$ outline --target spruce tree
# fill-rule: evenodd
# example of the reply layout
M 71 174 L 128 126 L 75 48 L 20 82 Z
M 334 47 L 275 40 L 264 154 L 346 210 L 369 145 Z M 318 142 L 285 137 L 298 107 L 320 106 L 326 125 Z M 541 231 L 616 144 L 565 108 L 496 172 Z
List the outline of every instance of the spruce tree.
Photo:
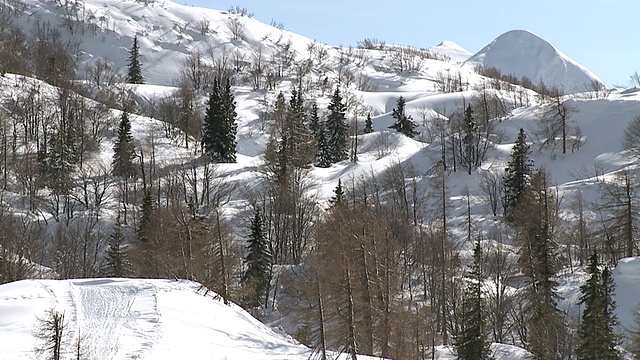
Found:
M 603 359 L 611 360 L 614 359 L 620 359 L 620 355 L 617 349 L 619 342 L 619 336 L 614 332 L 618 324 L 618 320 L 615 311 L 617 307 L 615 300 L 613 299 L 615 295 L 615 283 L 612 276 L 611 269 L 606 265 L 602 271 L 602 286 L 604 297 L 604 313 L 605 318 L 602 324 L 603 335 L 601 339 L 603 347 Z
M 244 260 L 246 267 L 241 280 L 248 291 L 246 297 L 247 305 L 253 307 L 259 306 L 266 304 L 272 273 L 273 259 L 265 232 L 262 216 L 258 208 L 256 209 L 250 225 L 250 234 L 247 247 L 247 254 Z
M 234 97 L 231 92 L 229 79 L 224 86 L 216 79 L 211 90 L 204 119 L 201 143 L 205 153 L 209 156 L 211 160 L 218 163 L 223 162 L 236 162 L 236 136 L 237 130 L 235 104 Z
M 482 297 L 482 286 L 484 279 L 481 268 L 482 258 L 482 249 L 479 241 L 477 241 L 473 254 L 473 263 L 469 274 L 469 278 L 464 293 L 461 318 L 461 329 L 456 338 L 454 345 L 459 359 L 464 360 L 486 360 L 491 358 L 490 345 L 484 332 L 486 313 L 485 315 Z
M 135 176 L 137 172 L 134 164 L 134 160 L 136 156 L 134 148 L 133 139 L 131 132 L 131 124 L 126 110 L 122 112 L 113 149 L 114 153 L 112 163 L 112 172 L 114 176 L 119 176 L 125 178 L 131 178 Z
M 330 163 L 335 163 L 347 159 L 348 153 L 347 143 L 348 137 L 348 125 L 346 119 L 346 106 L 343 102 L 338 86 L 335 91 L 328 106 L 329 114 L 326 122 L 325 131 L 328 153 L 328 159 Z
M 566 336 L 566 326 L 562 312 L 557 308 L 557 303 L 560 298 L 557 288 L 556 274 L 558 267 L 558 256 L 552 230 L 557 219 L 557 213 L 553 207 L 556 202 L 555 196 L 549 191 L 549 179 L 542 168 L 532 176 L 531 183 L 525 190 L 522 200 L 517 209 L 514 222 L 518 226 L 519 250 L 519 263 L 522 272 L 528 284 L 523 293 L 524 308 L 527 325 L 527 332 L 526 345 L 535 360 L 558 359 Z
M 344 193 L 341 182 L 340 178 L 336 187 L 334 190 L 334 194 L 330 200 L 329 199 L 330 207 L 332 208 L 336 206 L 341 206 L 339 205 L 343 204 L 344 198 Z
M 133 43 L 128 59 L 128 63 L 127 82 L 134 84 L 144 84 L 144 78 L 142 74 L 141 63 L 139 59 L 139 48 L 137 38 L 135 35 Z
M 473 115 L 473 110 L 469 104 L 465 111 L 464 126 L 464 134 L 463 138 L 464 152 L 462 157 L 467 168 L 469 176 L 471 175 L 473 167 L 477 164 L 477 158 L 474 146 L 477 128 Z
M 147 190 L 142 200 L 141 212 L 139 224 L 136 235 L 138 241 L 145 242 L 149 240 L 149 234 L 151 231 L 152 217 L 153 219 L 154 204 L 153 199 L 151 194 L 151 190 Z
M 291 165 L 298 168 L 302 168 L 307 167 L 314 162 L 315 154 L 313 135 L 306 123 L 306 112 L 305 112 L 303 95 L 301 87 L 297 89 L 293 89 L 288 108 L 286 112 L 286 127 L 285 131 L 288 135 L 288 142 Z
M 319 114 L 318 115 L 319 110 L 316 101 L 312 102 L 309 117 L 309 129 L 314 137 L 314 138 L 316 140 L 316 144 L 318 141 L 318 135 L 321 126 Z
M 330 167 L 332 163 L 331 160 L 331 156 L 327 141 L 325 129 L 325 125 L 321 124 L 318 131 L 317 140 L 316 166 L 323 168 Z
M 315 165 L 319 167 L 328 167 L 331 165 L 327 156 L 327 143 L 325 135 L 324 124 L 321 123 L 320 118 L 318 114 L 318 107 L 315 101 L 312 104 L 309 116 L 309 129 L 314 139 L 315 149 Z
M 397 121 L 392 125 L 388 128 L 394 129 L 399 132 L 408 137 L 412 138 L 420 133 L 414 130 L 417 126 L 413 121 L 412 117 L 405 114 L 405 108 L 406 102 L 404 98 L 400 96 L 397 101 L 396 108 L 393 109 L 392 116 Z
M 578 328 L 579 341 L 576 352 L 578 360 L 597 359 L 612 360 L 621 358 L 617 350 L 618 338 L 613 329 L 617 324 L 617 318 L 614 312 L 616 306 L 613 299 L 614 285 L 609 268 L 600 269 L 597 252 L 594 252 L 589 259 L 588 270 L 590 277 L 580 288 L 582 294 L 579 303 L 584 306 L 581 323 Z
M 504 191 L 504 208 L 505 218 L 509 221 L 513 221 L 515 212 L 522 199 L 524 193 L 529 183 L 533 167 L 533 162 L 531 158 L 530 146 L 526 142 L 526 136 L 522 127 L 519 132 L 517 140 L 512 150 L 511 157 L 507 165 L 503 179 Z
M 368 112 L 365 122 L 364 133 L 367 134 L 371 133 L 375 130 L 373 130 L 373 125 L 370 112 L 369 114 Z
M 105 261 L 105 265 L 103 270 L 105 276 L 116 277 L 120 277 L 127 276 L 130 272 L 130 264 L 128 258 L 128 253 L 123 243 L 124 241 L 124 236 L 119 213 L 118 215 L 114 229 L 109 239 Z

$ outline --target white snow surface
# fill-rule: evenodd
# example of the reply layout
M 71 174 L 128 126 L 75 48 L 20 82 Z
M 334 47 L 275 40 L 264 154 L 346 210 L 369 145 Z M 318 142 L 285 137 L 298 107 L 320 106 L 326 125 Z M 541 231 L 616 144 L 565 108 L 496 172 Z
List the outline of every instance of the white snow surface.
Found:
M 233 303 L 227 305 L 214 293 L 205 291 L 199 284 L 187 281 L 112 278 L 67 280 L 23 280 L 0 286 L 0 359 L 39 359 L 33 347 L 38 344 L 33 334 L 50 309 L 63 314 L 66 327 L 63 335 L 65 358 L 71 358 L 78 338 L 84 355 L 92 359 L 239 359 L 308 359 L 311 351 L 285 334 L 276 332 L 260 322 Z
M 452 60 L 458 62 L 463 62 L 470 58 L 473 54 L 458 44 L 454 42 L 449 40 L 445 40 L 436 46 L 429 48 L 429 51 L 442 55 L 449 57 Z
M 512 30 L 501 35 L 467 60 L 467 64 L 476 65 L 481 65 L 485 68 L 494 67 L 498 69 L 504 74 L 512 74 L 520 78 L 525 75 L 535 84 L 539 84 L 541 80 L 549 87 L 557 87 L 567 94 L 582 92 L 588 90 L 592 80 L 604 84 L 595 74 L 566 55 L 549 43 L 531 32 L 524 30 Z

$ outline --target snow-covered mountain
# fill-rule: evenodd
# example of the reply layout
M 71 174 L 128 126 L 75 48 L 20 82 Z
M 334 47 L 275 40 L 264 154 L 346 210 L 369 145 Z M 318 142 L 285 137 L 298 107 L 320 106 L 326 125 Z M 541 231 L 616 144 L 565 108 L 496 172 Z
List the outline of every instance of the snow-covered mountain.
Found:
M 473 54 L 458 44 L 450 40 L 446 40 L 435 46 L 428 49 L 435 53 L 448 57 L 452 60 L 460 62 L 463 62 L 470 58 Z
M 525 75 L 535 84 L 539 84 L 541 80 L 547 87 L 555 87 L 568 94 L 576 93 L 590 90 L 594 81 L 604 84 L 595 74 L 566 55 L 549 43 L 531 32 L 523 30 L 513 30 L 499 36 L 489 44 L 467 60 L 468 65 L 480 65 L 486 68 L 495 67 L 504 74 L 512 74 L 520 78 Z
M 442 157 L 435 122 L 451 120 L 452 114 L 477 97 L 476 90 L 492 81 L 472 71 L 476 64 L 499 68 L 503 73 L 543 80 L 547 86 L 561 86 L 567 94 L 585 90 L 590 82 L 599 78 L 535 35 L 525 31 L 507 32 L 475 55 L 448 40 L 426 51 L 397 46 L 375 49 L 357 49 L 329 46 L 246 17 L 221 11 L 190 7 L 164 0 L 87 0 L 83 1 L 13 0 L 2 4 L 15 7 L 15 21 L 30 32 L 36 19 L 56 25 L 67 38 L 72 32 L 80 41 L 80 71 L 104 57 L 115 69 L 124 72 L 134 35 L 138 37 L 146 85 L 126 85 L 126 89 L 135 93 L 140 107 L 158 105 L 158 98 L 178 89 L 176 85 L 186 58 L 199 51 L 208 67 L 221 60 L 238 70 L 233 89 L 238 110 L 237 163 L 217 166 L 220 177 L 246 191 L 260 191 L 262 158 L 269 135 L 269 119 L 265 116 L 279 90 L 288 96 L 303 64 L 312 64 L 306 79 L 310 87 L 305 100 L 316 100 L 324 112 L 329 94 L 339 81 L 349 104 L 347 116 L 361 127 L 367 112 L 372 114 L 374 132 L 358 135 L 357 162 L 342 161 L 326 169 L 310 167 L 309 191 L 315 195 L 320 209 L 331 196 L 339 180 L 381 177 L 393 165 L 416 169 L 414 181 L 425 189 L 429 172 Z M 89 351 L 100 359 L 146 358 L 215 358 L 307 359 L 309 350 L 254 320 L 235 305 L 224 306 L 210 294 L 204 297 L 196 283 L 162 280 L 95 279 L 54 281 L 32 280 L 0 286 L 0 358 L 33 359 L 33 328 L 49 308 L 64 312 L 72 332 L 71 341 L 80 337 Z M 598 198 L 597 182 L 632 164 L 620 144 L 621 133 L 640 112 L 640 93 L 614 91 L 606 97 L 602 94 L 566 97 L 573 110 L 568 123 L 578 131 L 572 133 L 573 149 L 563 155 L 551 148 L 541 149 L 537 122 L 547 109 L 533 91 L 510 85 L 484 94 L 506 109 L 495 122 L 496 130 L 484 162 L 470 174 L 463 171 L 452 172 L 447 179 L 451 205 L 450 219 L 452 236 L 463 252 L 468 250 L 465 233 L 467 219 L 473 218 L 475 228 L 486 233 L 502 221 L 489 212 L 480 183 L 484 176 L 502 173 L 519 129 L 524 128 L 531 142 L 536 167 L 545 167 L 564 199 L 573 199 L 578 189 L 586 200 Z M 143 147 L 154 142 L 154 163 L 168 170 L 200 165 L 197 140 L 189 137 L 190 147 L 165 135 L 167 126 L 153 115 L 131 114 L 133 136 Z M 21 96 L 38 87 L 48 107 L 56 107 L 57 88 L 38 80 L 8 73 L 0 78 L 0 103 Z M 619 316 L 626 319 L 638 300 L 637 259 L 622 260 L 617 272 Z M 15 182 L 0 200 L 13 211 L 54 227 L 55 223 L 48 207 L 31 213 L 25 196 Z M 236 240 L 242 241 L 248 206 L 245 194 L 233 194 L 221 213 L 232 226 Z M 282 79 L 269 89 L 262 82 L 256 91 L 247 70 L 260 56 L 265 66 L 279 66 L 288 59 L 290 68 L 281 67 Z M 406 110 L 418 125 L 419 136 L 411 139 L 388 129 L 394 120 L 391 113 L 400 95 L 407 101 Z M 574 315 L 579 314 L 576 293 L 586 274 L 567 270 L 562 277 L 563 309 Z M 105 136 L 89 163 L 108 170 L 113 156 L 113 134 Z M 493 344 L 496 360 L 520 360 L 528 354 L 518 347 Z M 119 203 L 107 198 L 99 215 L 105 229 L 111 229 Z M 439 347 L 440 358 L 455 359 L 448 347 Z M 569 207 L 570 201 L 561 201 L 566 220 L 574 215 Z M 195 179 L 204 178 L 203 168 L 194 168 Z M 202 111 L 206 97 L 201 93 L 196 103 Z M 282 320 L 285 330 L 293 333 L 295 325 Z M 317 86 L 326 80 L 329 86 L 321 92 Z M 586 216 L 597 224 L 598 218 L 593 213 Z M 121 113 L 112 109 L 113 118 Z
M 157 85 L 174 85 L 180 74 L 181 65 L 189 55 L 198 51 L 204 56 L 218 56 L 224 53 L 230 63 L 234 59 L 245 64 L 253 52 L 260 50 L 266 58 L 280 47 L 290 43 L 293 51 L 306 52 L 307 44 L 314 41 L 301 35 L 278 29 L 247 16 L 237 16 L 228 12 L 205 8 L 197 8 L 166 0 L 139 1 L 131 0 L 95 0 L 76 2 L 67 2 L 63 5 L 53 1 L 20 1 L 14 4 L 8 2 L 6 6 L 14 7 L 16 14 L 15 20 L 30 32 L 37 19 L 40 23 L 63 24 L 71 29 L 82 50 L 79 69 L 83 69 L 101 58 L 108 59 L 114 69 L 124 70 L 134 36 L 139 37 L 140 57 L 147 83 Z M 62 36 L 69 36 L 64 31 Z

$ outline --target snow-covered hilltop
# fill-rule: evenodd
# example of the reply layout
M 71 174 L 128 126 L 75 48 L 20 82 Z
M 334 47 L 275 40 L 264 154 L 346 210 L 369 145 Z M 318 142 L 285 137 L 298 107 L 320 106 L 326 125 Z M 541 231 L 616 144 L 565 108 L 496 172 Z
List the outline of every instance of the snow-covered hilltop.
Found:
M 312 40 L 293 33 L 275 28 L 250 17 L 233 15 L 228 12 L 205 8 L 197 8 L 166 0 L 141 1 L 131 0 L 109 0 L 71 1 L 60 4 L 54 1 L 19 1 L 15 4 L 4 4 L 14 7 L 17 15 L 15 20 L 29 30 L 37 20 L 43 23 L 62 24 L 72 29 L 82 51 L 80 59 L 80 70 L 100 59 L 107 59 L 113 64 L 113 68 L 122 70 L 126 67 L 128 51 L 135 35 L 139 37 L 141 60 L 147 83 L 157 85 L 174 85 L 180 75 L 181 65 L 189 55 L 199 52 L 204 56 L 220 56 L 224 53 L 229 62 L 235 61 L 236 66 L 245 65 L 254 52 L 260 50 L 265 57 L 271 55 L 279 47 L 288 44 L 301 54 Z
M 498 37 L 466 61 L 471 65 L 480 65 L 486 68 L 495 67 L 504 74 L 512 74 L 519 78 L 524 76 L 528 78 L 536 85 L 543 81 L 546 86 L 557 88 L 568 94 L 593 90 L 593 83 L 605 84 L 595 74 L 570 58 L 552 45 L 531 32 L 523 30 L 512 30 Z
M 207 358 L 232 359 L 308 359 L 311 351 L 288 336 L 277 333 L 255 319 L 235 304 L 225 305 L 215 293 L 208 292 L 200 284 L 184 281 L 128 279 L 109 279 L 59 280 L 24 280 L 0 286 L 0 357 L 4 359 L 34 359 L 34 333 L 52 310 L 64 315 L 63 346 L 64 359 L 74 357 L 78 342 L 82 353 L 93 359 L 203 359 Z

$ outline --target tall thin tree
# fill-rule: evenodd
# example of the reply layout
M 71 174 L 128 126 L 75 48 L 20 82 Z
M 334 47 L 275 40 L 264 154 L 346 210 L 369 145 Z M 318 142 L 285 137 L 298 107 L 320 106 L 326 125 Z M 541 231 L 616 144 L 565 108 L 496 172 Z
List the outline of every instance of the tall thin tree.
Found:
M 346 119 L 346 106 L 343 101 L 342 97 L 338 86 L 335 90 L 328 107 L 329 113 L 326 121 L 325 132 L 330 163 L 335 163 L 347 159 L 348 153 L 347 141 L 348 139 L 348 125 Z
M 455 340 L 455 347 L 459 360 L 488 360 L 490 356 L 489 342 L 485 333 L 485 320 L 486 316 L 483 301 L 483 295 L 482 286 L 484 281 L 484 277 L 482 271 L 482 250 L 480 242 L 477 240 L 473 253 L 473 263 L 470 270 L 468 282 L 465 288 L 462 308 L 461 329 Z
M 119 124 L 113 149 L 114 153 L 112 163 L 112 172 L 114 176 L 119 176 L 125 178 L 131 178 L 135 176 L 137 167 L 134 164 L 134 160 L 136 156 L 131 129 L 131 123 L 129 119 L 128 113 L 125 109 L 122 113 Z
M 142 65 L 139 58 L 140 56 L 138 43 L 137 36 L 135 36 L 132 47 L 130 51 L 128 59 L 128 63 L 127 82 L 134 84 L 144 84 L 145 79 L 142 73 Z
M 526 135 L 522 127 L 519 132 L 518 137 L 512 151 L 511 157 L 506 168 L 503 179 L 504 193 L 504 208 L 505 218 L 510 221 L 514 220 L 515 210 L 521 201 L 525 190 L 529 183 L 533 167 L 533 163 L 531 156 L 530 146 L 526 143 Z
M 267 303 L 267 295 L 269 290 L 272 274 L 272 269 L 273 259 L 265 232 L 262 215 L 259 209 L 256 209 L 250 225 L 250 233 L 247 246 L 247 254 L 244 260 L 246 267 L 241 280 L 248 291 L 246 297 L 247 305 L 254 307 L 263 305 Z

